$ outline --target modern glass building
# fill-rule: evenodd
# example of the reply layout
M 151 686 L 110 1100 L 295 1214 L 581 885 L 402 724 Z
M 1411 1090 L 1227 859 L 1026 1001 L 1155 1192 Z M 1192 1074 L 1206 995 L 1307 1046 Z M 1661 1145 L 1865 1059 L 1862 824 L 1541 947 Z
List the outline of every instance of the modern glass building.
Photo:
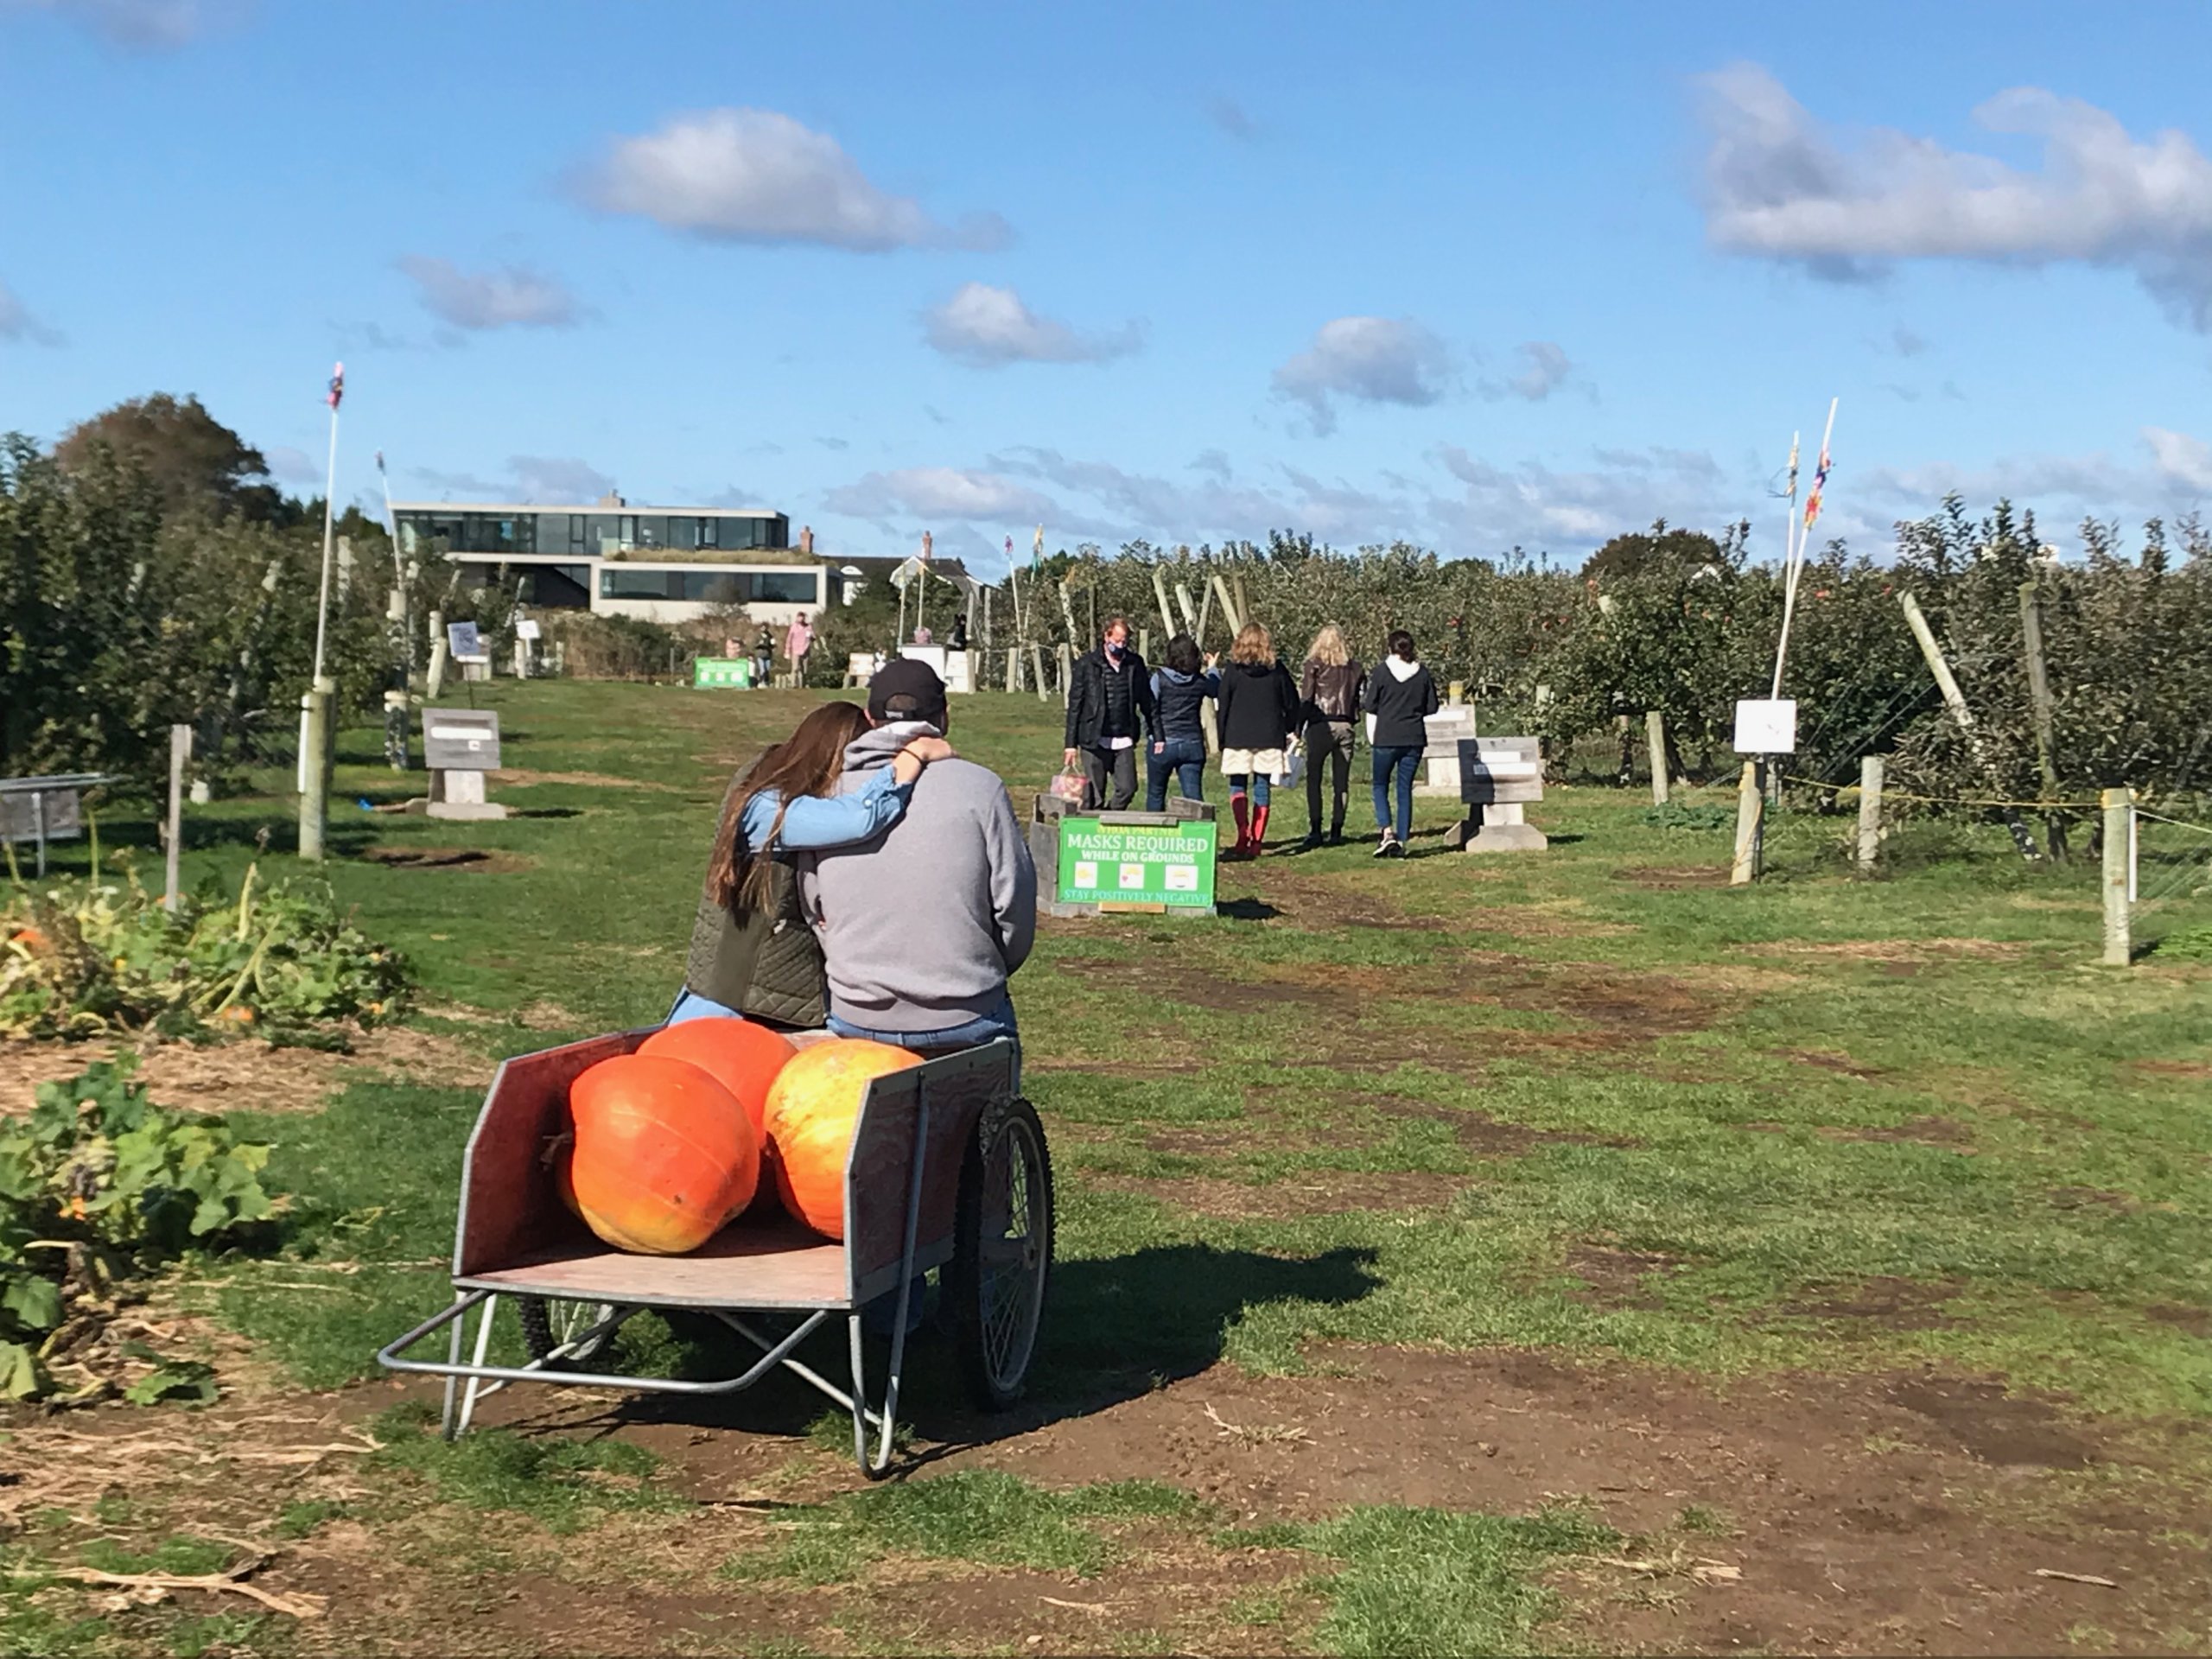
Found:
M 755 620 L 776 622 L 837 602 L 839 594 L 829 566 L 790 546 L 788 518 L 769 510 L 634 506 L 617 498 L 582 508 L 526 504 L 484 505 L 394 502 L 392 510 L 403 550 L 411 556 L 436 552 L 489 581 L 519 579 L 523 601 L 538 608 L 580 608 L 671 623 L 702 615 L 720 607 L 742 605 Z

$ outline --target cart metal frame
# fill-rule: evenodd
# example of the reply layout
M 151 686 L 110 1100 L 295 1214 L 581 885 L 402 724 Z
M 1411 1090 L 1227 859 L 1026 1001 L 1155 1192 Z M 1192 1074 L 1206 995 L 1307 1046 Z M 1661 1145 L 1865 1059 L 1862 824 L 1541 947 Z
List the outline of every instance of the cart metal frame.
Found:
M 988 1109 L 1013 1102 L 1019 1051 L 1008 1039 L 944 1055 L 870 1083 L 846 1169 L 846 1239 L 835 1243 L 785 1217 L 734 1223 L 699 1250 L 682 1256 L 638 1255 L 607 1248 L 569 1212 L 556 1193 L 547 1146 L 566 1130 L 568 1087 L 589 1065 L 636 1050 L 652 1028 L 613 1034 L 514 1058 L 500 1065 L 466 1147 L 450 1305 L 378 1351 L 386 1370 L 444 1377 L 443 1431 L 448 1440 L 466 1432 L 481 1400 L 507 1384 L 530 1382 L 674 1395 L 721 1395 L 743 1390 L 783 1366 L 851 1414 L 855 1461 L 872 1478 L 889 1467 L 914 1287 L 918 1276 L 953 1262 L 963 1163 Z M 591 1357 L 626 1319 L 643 1307 L 709 1313 L 760 1350 L 761 1358 L 735 1376 L 698 1380 L 567 1369 L 560 1363 L 572 1352 Z M 503 1297 L 594 1305 L 601 1316 L 525 1366 L 486 1363 L 493 1319 Z M 805 1339 L 839 1313 L 849 1324 L 850 1389 L 842 1388 L 794 1357 Z M 880 1401 L 870 1402 L 863 1358 L 862 1307 L 896 1294 L 887 1377 Z M 1033 1280 L 1020 1370 L 1025 1372 L 1040 1322 L 1051 1246 L 1049 1160 L 1043 1167 L 1043 1241 L 1028 1240 Z M 404 1357 L 409 1350 L 442 1329 L 449 1335 L 444 1360 Z M 770 1335 L 744 1314 L 803 1315 L 788 1333 Z M 480 1310 L 470 1360 L 461 1359 L 467 1317 Z M 810 1032 L 793 1038 L 801 1046 L 827 1036 Z

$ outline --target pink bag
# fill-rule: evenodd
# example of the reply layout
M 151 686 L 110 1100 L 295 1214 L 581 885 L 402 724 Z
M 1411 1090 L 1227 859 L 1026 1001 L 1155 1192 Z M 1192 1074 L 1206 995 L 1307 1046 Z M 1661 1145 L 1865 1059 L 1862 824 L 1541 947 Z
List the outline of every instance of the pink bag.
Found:
M 1052 781 L 1048 787 L 1050 793 L 1066 803 L 1071 810 L 1081 810 L 1091 804 L 1090 785 L 1087 776 L 1076 768 L 1069 767 L 1062 770 Z

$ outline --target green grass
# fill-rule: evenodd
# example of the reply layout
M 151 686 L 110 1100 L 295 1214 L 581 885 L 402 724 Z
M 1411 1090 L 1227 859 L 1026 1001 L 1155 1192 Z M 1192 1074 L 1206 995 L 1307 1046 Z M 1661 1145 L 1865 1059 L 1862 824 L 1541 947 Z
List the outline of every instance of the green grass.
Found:
M 1372 1506 L 1291 1531 L 1296 1546 L 1343 1563 L 1336 1571 L 1316 1577 L 1313 1586 L 1330 1605 L 1315 1636 L 1324 1652 L 1357 1656 L 1430 1653 L 1474 1655 L 1527 1653 L 1538 1624 L 1560 1610 L 1560 1599 L 1536 1577 L 1554 1558 L 1585 1554 L 1618 1543 L 1618 1535 L 1572 1510 L 1554 1510 L 1526 1519 L 1396 1506 Z
M 1767 880 L 1726 888 L 1732 791 L 1692 791 L 1656 812 L 1643 791 L 1575 785 L 1531 810 L 1555 843 L 1541 855 L 1487 859 L 1427 855 L 1386 866 L 1356 845 L 1223 870 L 1224 917 L 1200 924 L 1124 917 L 1048 927 L 1016 985 L 1033 1095 L 1052 1136 L 1062 1211 L 1053 1305 L 1033 1388 L 1047 1406 L 1150 1389 L 1228 1357 L 1260 1372 L 1303 1369 L 1316 1341 L 1531 1349 L 1732 1374 L 1943 1364 L 2069 1394 L 2072 1409 L 2147 1426 L 2212 1413 L 2212 1357 L 2186 1316 L 2212 1305 L 2212 1119 L 2202 1109 L 2212 1040 L 2211 900 L 2183 893 L 2157 916 L 2161 944 L 2128 971 L 2099 968 L 2096 871 L 2023 864 L 1999 825 L 1911 820 L 1897 826 L 1878 880 L 1851 873 L 1847 818 L 1790 809 L 1775 823 Z M 372 734 L 346 734 L 327 876 L 366 927 L 416 963 L 431 1027 L 498 1057 L 660 1017 L 675 989 L 713 814 L 729 768 L 817 699 L 550 682 L 476 689 L 502 715 L 511 765 L 608 780 L 498 786 L 518 816 L 479 826 L 357 810 L 420 786 L 377 767 Z M 326 1388 L 371 1375 L 375 1348 L 445 1304 L 460 1154 L 481 1095 L 355 1074 L 319 1112 L 241 1098 L 236 1116 L 276 1148 L 268 1179 L 296 1196 L 271 1254 L 209 1263 L 194 1296 L 306 1383 Z M 1384 1651 L 1417 1627 L 1424 1646 L 1511 1649 L 1544 1614 L 1541 1562 L 1580 1548 L 1573 1516 L 1520 1521 L 1377 1510 L 1278 1540 L 1335 1560 L 1321 1643 L 1339 1652 Z M 957 1475 L 875 1489 L 801 1511 L 726 1572 L 780 1583 L 842 1583 L 894 1556 L 1104 1572 L 1123 1520 L 999 1477 Z M 572 1529 L 665 1500 L 620 1445 L 488 1433 L 452 1448 L 410 1433 L 376 1462 L 378 1491 L 348 1510 L 373 1520 L 398 1491 Z M 952 739 L 1027 796 L 1058 767 L 1058 705 L 988 696 L 957 705 Z M 185 874 L 236 881 L 264 823 L 284 845 L 289 803 L 272 774 L 251 795 L 190 814 Z M 642 1318 L 623 1333 L 625 1363 L 695 1372 L 710 1362 L 688 1327 Z M 385 868 L 360 856 L 371 847 L 480 846 L 520 861 L 513 870 Z M 922 1353 L 906 1408 L 926 1436 L 951 1379 Z M 803 1435 L 810 1409 L 760 1397 L 732 1405 L 733 1421 Z M 151 821 L 126 804 L 103 814 L 103 836 L 152 857 Z M 1874 1293 L 1903 1296 L 1926 1317 L 1893 1321 L 1829 1311 Z M 1726 1516 L 1684 1511 L 1679 1531 L 1726 1529 Z M 1278 808 L 1285 840 L 1303 832 L 1302 799 Z M 1441 828 L 1450 804 L 1422 803 L 1422 828 Z M 79 1640 L 49 1620 L 43 1646 Z
M 1090 1576 L 1118 1559 L 1106 1530 L 1116 1522 L 1151 1520 L 1192 1521 L 1204 1514 L 1204 1505 L 1177 1488 L 1136 1479 L 1051 1492 L 1001 1471 L 965 1471 L 857 1491 L 829 1503 L 798 1510 L 779 1519 L 779 1538 L 765 1548 L 733 1557 L 720 1569 L 723 1577 L 741 1580 L 782 1579 L 815 1585 L 847 1582 L 871 1562 L 893 1555 L 954 1560 Z
M 524 1516 L 556 1536 L 582 1531 L 613 1512 L 679 1510 L 685 1503 L 652 1482 L 658 1460 L 643 1448 L 626 1441 L 528 1435 L 513 1430 L 478 1428 L 451 1444 L 439 1438 L 421 1411 L 401 1408 L 378 1420 L 377 1432 L 385 1446 L 371 1459 L 383 1471 L 403 1471 L 426 1486 L 435 1500 L 466 1509 Z
M 1534 815 L 1559 841 L 1543 855 L 1485 860 L 1432 855 L 1380 867 L 1353 846 L 1224 871 L 1223 893 L 1274 912 L 1198 925 L 1126 918 L 1049 930 L 1017 985 L 1036 1096 L 1061 1171 L 1063 1271 L 1040 1383 L 1185 1373 L 1224 1353 L 1259 1368 L 1294 1368 L 1309 1339 L 1555 1346 L 1721 1370 L 1945 1357 L 2073 1392 L 2094 1408 L 2152 1413 L 2212 1409 L 2212 1370 L 2184 1334 L 2145 1310 L 2212 1305 L 2202 1161 L 2212 1151 L 2196 1065 L 2212 1046 L 2212 999 L 2202 969 L 2097 969 L 2094 873 L 2022 865 L 1998 826 L 1904 825 L 1900 842 L 1956 856 L 1900 857 L 1892 875 L 1869 882 L 1822 850 L 1847 823 L 1796 811 L 1778 823 L 1771 878 L 1752 889 L 1652 885 L 1723 865 L 1726 836 L 1702 830 L 1726 791 L 1692 792 L 1656 815 L 1637 791 L 1559 789 Z M 388 868 L 341 855 L 327 873 L 367 925 L 416 957 L 429 1002 L 483 1007 L 492 1024 L 447 1023 L 496 1055 L 658 1016 L 673 991 L 711 818 L 727 768 L 812 700 L 543 682 L 479 689 L 502 714 L 512 764 L 652 784 L 535 783 L 501 791 L 527 815 L 486 826 L 341 812 L 338 846 L 478 844 L 531 861 L 514 873 Z M 441 1304 L 459 1159 L 478 1094 L 365 1079 L 346 1087 L 323 1113 L 245 1116 L 276 1148 L 270 1179 L 299 1195 L 279 1260 L 222 1265 L 221 1314 L 318 1386 L 365 1375 L 374 1347 Z M 1267 1189 L 1421 1176 L 1421 1203 L 1237 1219 L 1182 1203 L 1177 1184 L 1201 1178 Z M 1052 770 L 1054 708 L 993 696 L 957 709 L 953 739 L 1026 791 Z M 1911 1280 L 1946 1297 L 1943 1318 L 1910 1331 L 1847 1330 L 1796 1308 L 1868 1278 Z M 234 874 L 256 828 L 288 805 L 270 797 L 223 802 L 199 815 L 189 865 Z M 1669 1262 L 1625 1298 L 1592 1294 L 1566 1265 L 1587 1247 L 1649 1252 Z M 405 793 L 353 734 L 340 796 Z M 111 811 L 111 843 L 145 827 Z M 1484 1141 L 1484 1120 L 1524 1132 Z

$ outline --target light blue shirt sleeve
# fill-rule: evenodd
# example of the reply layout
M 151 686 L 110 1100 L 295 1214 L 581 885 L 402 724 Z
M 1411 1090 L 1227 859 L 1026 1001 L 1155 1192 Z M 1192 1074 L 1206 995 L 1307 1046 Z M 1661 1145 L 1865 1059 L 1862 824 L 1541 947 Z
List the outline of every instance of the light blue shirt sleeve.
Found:
M 901 817 L 911 798 L 911 786 L 899 784 L 890 766 L 875 772 L 863 787 L 849 794 L 829 797 L 802 797 L 791 802 L 772 850 L 809 851 L 846 846 L 870 839 Z M 763 791 L 747 803 L 742 826 L 747 848 L 758 850 L 772 827 L 781 798 L 773 791 Z

